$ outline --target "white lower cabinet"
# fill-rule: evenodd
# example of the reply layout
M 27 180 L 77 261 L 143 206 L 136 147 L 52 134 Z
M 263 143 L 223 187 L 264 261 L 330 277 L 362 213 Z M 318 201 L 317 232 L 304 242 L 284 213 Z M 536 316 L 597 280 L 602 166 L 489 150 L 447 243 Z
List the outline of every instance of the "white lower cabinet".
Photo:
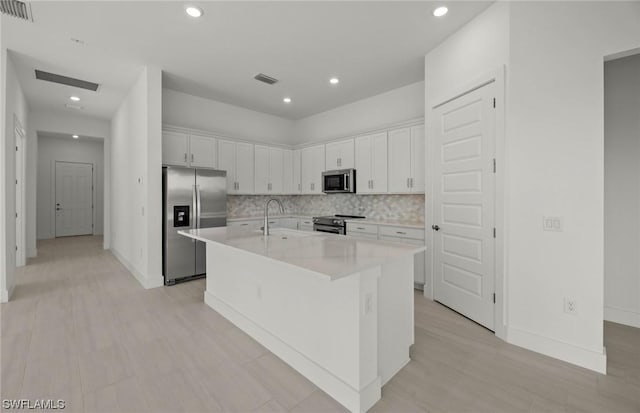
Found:
M 298 229 L 298 219 L 296 218 L 280 218 L 279 221 L 279 227 L 283 228 L 294 229 Z
M 377 239 L 390 242 L 395 242 L 421 246 L 425 246 L 425 231 L 421 228 L 402 227 L 396 226 L 380 225 L 368 223 L 361 223 L 357 222 L 347 222 L 347 235 L 358 238 L 373 239 Z M 425 282 L 425 251 L 414 256 L 414 284 L 424 286 Z
M 313 222 L 311 218 L 300 218 L 298 221 L 298 229 L 302 231 L 313 231 Z

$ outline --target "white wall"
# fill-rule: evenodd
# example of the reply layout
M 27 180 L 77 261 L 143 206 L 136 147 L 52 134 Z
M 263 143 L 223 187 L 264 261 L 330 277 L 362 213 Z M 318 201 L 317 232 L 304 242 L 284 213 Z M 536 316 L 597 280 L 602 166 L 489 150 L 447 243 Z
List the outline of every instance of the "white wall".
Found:
M 606 371 L 606 358 L 603 352 L 603 181 L 603 100 L 603 57 L 637 47 L 640 41 L 640 3 L 568 2 L 515 2 L 508 4 L 496 3 L 428 55 L 426 61 L 426 98 L 428 103 L 450 90 L 454 91 L 506 60 L 506 161 L 505 214 L 507 221 L 505 236 L 507 340 L 515 344 L 598 371 Z M 542 216 L 564 216 L 565 232 L 542 232 Z M 563 313 L 564 297 L 575 299 L 578 308 L 576 316 Z M 507 13 L 504 19 L 491 19 L 501 13 Z M 509 36 L 501 37 L 506 26 Z
M 604 317 L 608 320 L 640 328 L 640 54 L 616 60 L 605 63 L 604 74 L 604 212 L 604 256 L 605 274 Z
M 509 169 L 509 301 L 509 339 L 518 344 L 600 371 L 606 371 L 606 358 L 603 354 L 603 319 L 604 177 L 603 170 L 604 148 L 604 56 L 637 47 L 640 42 L 640 3 L 604 2 L 574 2 L 524 3 L 515 2 L 511 6 L 507 133 Z M 542 232 L 542 216 L 564 216 L 564 232 Z M 563 313 L 563 297 L 574 298 L 577 303 L 577 316 Z
M 161 81 L 161 72 L 158 68 L 145 67 L 135 84 L 116 112 L 111 123 L 112 138 L 109 144 L 111 169 L 110 184 L 110 194 L 111 248 L 114 253 L 128 268 L 145 288 L 161 286 L 163 282 L 161 268 L 162 240 L 161 197 L 161 133 L 162 121 L 161 106 L 162 102 Z
M 3 125 L 2 131 L 3 161 L 2 179 L 3 183 L 0 195 L 0 204 L 4 205 L 0 212 L 0 218 L 2 225 L 0 236 L 3 240 L 3 247 L 0 253 L 0 267 L 2 272 L 0 276 L 0 300 L 4 302 L 9 299 L 15 284 L 16 250 L 16 226 L 15 181 L 16 177 L 15 166 L 15 140 L 14 129 L 15 125 L 14 114 L 24 130 L 28 127 L 27 116 L 28 108 L 26 99 L 18 80 L 15 70 L 11 61 L 11 56 L 4 47 L 0 47 L 1 60 L 4 67 L 4 75 L 1 80 L 4 93 L 0 98 L 4 100 Z
M 293 132 L 293 143 L 298 144 L 309 143 L 356 134 L 364 131 L 377 129 L 402 122 L 424 117 L 424 103 L 425 85 L 422 81 L 348 104 L 328 111 L 295 121 Z
M 37 239 L 55 238 L 55 161 L 90 163 L 94 166 L 94 192 L 93 196 L 94 208 L 94 227 L 93 234 L 103 234 L 103 205 L 104 201 L 103 192 L 104 171 L 103 164 L 104 157 L 103 150 L 103 140 L 85 139 L 74 140 L 69 138 L 57 138 L 44 135 L 38 138 L 37 187 Z
M 27 255 L 31 257 L 36 256 L 36 238 L 47 238 L 42 232 L 38 233 L 36 226 L 38 219 L 37 206 L 39 202 L 37 191 L 38 184 L 36 177 L 38 170 L 38 132 L 45 132 L 70 135 L 75 134 L 92 137 L 102 138 L 107 141 L 110 137 L 110 122 L 104 119 L 82 115 L 65 111 L 46 109 L 32 108 L 29 113 L 29 125 L 27 131 L 27 172 L 26 183 L 27 225 L 26 232 Z M 100 221 L 100 228 L 104 228 L 104 216 Z M 100 202 L 100 208 L 104 209 L 104 202 Z M 106 176 L 108 171 L 105 169 L 103 176 Z M 102 165 L 109 165 L 103 160 Z M 108 203 L 108 197 L 104 196 L 106 201 Z
M 199 97 L 168 89 L 162 89 L 162 120 L 163 124 L 216 132 L 228 136 L 260 142 L 266 142 L 282 144 L 291 144 L 293 121 L 275 116 L 239 107 L 216 101 Z

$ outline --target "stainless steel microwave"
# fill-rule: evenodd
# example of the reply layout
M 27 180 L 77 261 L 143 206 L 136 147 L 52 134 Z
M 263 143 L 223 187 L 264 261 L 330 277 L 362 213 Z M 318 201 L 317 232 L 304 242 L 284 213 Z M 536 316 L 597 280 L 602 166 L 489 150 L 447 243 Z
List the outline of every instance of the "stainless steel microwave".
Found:
M 322 191 L 325 193 L 356 193 L 356 169 L 345 169 L 343 170 L 339 170 L 327 171 L 322 173 Z

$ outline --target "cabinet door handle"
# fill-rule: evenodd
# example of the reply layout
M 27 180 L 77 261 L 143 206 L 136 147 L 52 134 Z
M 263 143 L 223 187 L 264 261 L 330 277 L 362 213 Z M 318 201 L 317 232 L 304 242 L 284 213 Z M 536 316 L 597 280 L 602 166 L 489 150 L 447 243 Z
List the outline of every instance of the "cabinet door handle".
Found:
M 410 178 L 407 178 L 407 183 L 406 181 L 407 187 L 408 188 L 410 188 Z
M 187 160 L 187 153 L 184 153 L 184 161 L 186 164 Z
M 413 188 L 414 186 L 414 178 L 410 178 L 410 187 Z
M 398 231 L 396 231 L 397 234 L 406 235 L 406 232 Z
M 191 154 L 191 161 L 193 164 L 194 160 L 194 154 Z
M 362 230 L 366 229 L 362 227 L 357 227 L 357 229 Z
M 298 186 L 298 190 L 301 191 L 301 185 L 299 182 Z

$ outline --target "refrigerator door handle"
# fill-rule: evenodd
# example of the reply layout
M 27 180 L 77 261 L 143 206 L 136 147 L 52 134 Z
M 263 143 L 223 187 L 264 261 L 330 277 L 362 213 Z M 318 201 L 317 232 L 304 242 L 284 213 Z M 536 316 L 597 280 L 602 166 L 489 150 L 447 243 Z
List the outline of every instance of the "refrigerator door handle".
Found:
M 196 223 L 196 219 L 197 209 L 196 211 L 197 205 L 197 191 L 196 186 L 194 183 L 192 190 L 192 208 L 191 219 L 192 221 L 190 222 L 191 228 L 197 228 Z
M 196 202 L 197 200 L 196 209 L 196 228 L 200 228 L 201 222 L 200 215 L 201 217 L 201 200 L 200 187 L 199 185 L 195 185 L 196 195 Z

